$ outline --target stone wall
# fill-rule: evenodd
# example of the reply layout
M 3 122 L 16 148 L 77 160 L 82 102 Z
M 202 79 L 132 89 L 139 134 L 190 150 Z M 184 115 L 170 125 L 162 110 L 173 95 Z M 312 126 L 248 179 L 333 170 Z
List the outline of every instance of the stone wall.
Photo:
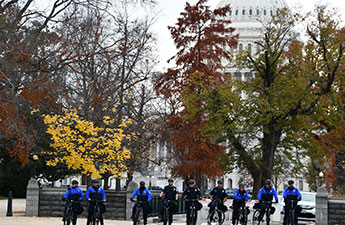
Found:
M 67 190 L 61 189 L 40 189 L 35 179 L 30 179 L 27 189 L 26 216 L 54 217 L 62 217 L 64 212 L 65 202 L 61 200 L 63 196 Z M 107 191 L 105 191 L 107 199 L 106 206 L 107 212 L 103 215 L 105 219 L 109 219 L 124 220 L 128 219 L 128 215 L 129 210 L 125 211 L 132 206 L 127 203 L 127 200 L 129 193 L 125 192 L 117 192 L 110 190 Z M 84 209 L 84 213 L 78 217 L 87 217 L 87 212 L 88 202 L 84 199 L 81 203 Z M 129 207 L 125 206 L 129 205 Z M 84 193 L 85 196 L 85 190 Z
M 316 197 L 316 225 L 344 225 L 345 223 L 345 199 L 341 199 L 329 198 L 327 190 L 322 186 L 322 187 L 318 188 L 317 194 Z
M 332 198 L 328 200 L 328 224 L 331 225 L 336 225 L 345 224 L 345 199 L 334 199 Z
M 39 211 L 38 216 L 45 217 L 62 217 L 65 205 L 66 204 L 62 201 L 62 197 L 66 191 L 64 190 L 44 189 L 40 189 L 39 194 Z M 125 220 L 126 218 L 126 192 L 105 191 L 107 199 L 107 202 L 105 203 L 107 211 L 104 215 L 104 218 L 108 219 Z M 81 203 L 84 209 L 84 213 L 78 217 L 87 217 L 87 210 L 88 204 L 85 198 Z M 84 193 L 85 196 L 85 190 Z

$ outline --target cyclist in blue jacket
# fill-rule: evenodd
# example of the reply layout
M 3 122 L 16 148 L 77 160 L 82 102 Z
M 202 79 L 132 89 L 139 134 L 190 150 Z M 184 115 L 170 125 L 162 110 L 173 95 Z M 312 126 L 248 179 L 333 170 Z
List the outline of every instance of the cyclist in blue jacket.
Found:
M 271 182 L 268 178 L 265 182 L 265 186 L 261 188 L 258 194 L 258 199 L 260 202 L 261 209 L 259 218 L 261 221 L 265 213 L 266 207 L 267 209 L 267 204 L 270 204 L 271 208 L 273 208 L 274 211 L 275 209 L 275 208 L 271 206 L 272 201 L 274 196 L 277 204 L 278 202 L 278 196 L 275 190 L 271 185 Z
M 96 202 L 92 201 L 93 200 L 98 200 L 104 202 L 106 201 L 106 196 L 104 190 L 99 185 L 99 181 L 96 179 L 92 181 L 92 186 L 88 188 L 88 189 L 85 196 L 86 196 L 86 198 L 89 202 L 88 212 L 87 225 L 88 225 L 91 223 L 91 219 L 94 211 L 94 207 L 96 206 Z M 102 213 L 105 211 L 105 207 L 103 203 L 101 203 L 99 211 L 100 210 L 101 212 L 100 217 L 100 221 L 101 225 L 104 225 Z
M 244 189 L 244 184 L 240 184 L 239 187 L 239 189 L 237 189 L 234 195 L 233 206 L 232 223 L 235 224 L 236 220 L 237 218 L 238 220 L 238 215 L 240 207 L 244 204 L 249 200 L 249 198 L 247 190 Z
M 80 202 L 80 201 L 84 199 L 84 196 L 82 191 L 78 186 L 78 181 L 74 180 L 70 183 L 72 184 L 70 188 L 68 188 L 68 189 L 64 195 L 63 200 L 71 200 L 74 202 L 68 202 L 66 203 L 64 217 L 66 214 L 66 212 L 71 203 L 72 205 L 73 213 L 72 224 L 75 225 L 76 225 L 77 221 L 77 217 L 80 207 L 81 207 Z M 65 218 L 65 216 L 63 219 L 64 222 Z
M 147 223 L 147 220 L 149 208 L 149 203 L 152 199 L 152 196 L 149 190 L 146 189 L 144 180 L 140 182 L 140 187 L 133 192 L 130 199 L 132 202 L 136 202 L 134 200 L 135 196 L 137 196 L 137 201 L 133 207 L 132 214 L 132 218 L 133 218 L 136 212 L 136 209 L 140 203 L 143 209 L 143 215 L 144 225 L 148 224 Z
M 284 220 L 283 224 L 285 225 L 287 224 L 288 216 L 289 212 L 291 207 L 293 207 L 290 200 L 295 200 L 296 202 L 292 203 L 294 204 L 294 208 L 297 209 L 297 201 L 299 201 L 302 199 L 302 196 L 297 188 L 294 187 L 294 182 L 293 180 L 289 180 L 288 183 L 289 186 L 286 188 L 283 194 L 283 196 L 285 204 L 285 209 Z M 296 225 L 298 224 L 298 220 L 297 211 L 296 209 L 295 218 L 295 223 Z

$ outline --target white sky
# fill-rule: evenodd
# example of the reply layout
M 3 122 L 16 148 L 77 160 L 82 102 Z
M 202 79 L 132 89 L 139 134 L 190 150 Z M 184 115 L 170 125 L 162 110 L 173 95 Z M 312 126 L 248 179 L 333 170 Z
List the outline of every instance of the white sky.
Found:
M 184 10 L 185 4 L 187 0 L 155 0 L 158 2 L 157 9 L 160 13 L 159 14 L 159 18 L 153 27 L 153 32 L 157 35 L 158 43 L 157 42 L 159 66 L 157 66 L 157 70 L 161 71 L 165 68 L 173 65 L 168 65 L 167 61 L 170 57 L 174 55 L 176 51 L 167 26 L 172 26 L 176 23 L 180 13 Z M 306 12 L 312 10 L 316 4 L 325 4 L 330 7 L 334 7 L 339 9 L 339 13 L 342 17 L 343 21 L 345 21 L 345 7 L 344 0 L 285 0 L 290 8 L 294 8 L 301 9 Z M 211 7 L 215 8 L 221 0 L 209 0 L 208 2 Z M 39 0 L 41 7 L 52 0 Z M 191 4 L 195 4 L 198 0 L 188 0 Z M 141 10 L 134 12 L 140 14 Z
M 158 8 L 161 12 L 160 18 L 154 26 L 154 31 L 158 37 L 158 44 L 159 58 L 160 62 L 157 69 L 161 70 L 170 66 L 166 61 L 172 56 L 173 56 L 176 51 L 167 26 L 173 26 L 177 21 L 178 16 L 179 18 L 179 13 L 183 11 L 185 6 L 186 0 L 158 0 Z M 343 21 L 345 21 L 345 0 L 285 0 L 289 6 L 289 7 L 294 8 L 302 9 L 306 12 L 313 10 L 314 6 L 319 3 L 326 4 L 331 7 L 335 7 L 339 9 L 339 12 L 342 16 Z M 213 8 L 217 6 L 220 0 L 209 0 L 209 4 Z M 199 0 L 189 0 L 190 3 L 193 4 Z

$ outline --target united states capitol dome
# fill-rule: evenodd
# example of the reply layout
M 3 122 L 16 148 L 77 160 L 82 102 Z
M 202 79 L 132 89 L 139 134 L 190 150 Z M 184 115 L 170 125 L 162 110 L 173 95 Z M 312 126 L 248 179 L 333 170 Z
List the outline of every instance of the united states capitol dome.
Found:
M 234 22 L 255 22 L 259 20 L 267 20 L 274 14 L 275 14 L 278 8 L 287 8 L 288 6 L 284 0 L 221 0 L 218 5 L 218 7 L 222 7 L 226 5 L 230 5 L 231 10 L 229 12 L 230 19 Z
M 234 34 L 239 34 L 237 49 L 232 50 L 239 50 L 260 51 L 260 47 L 255 43 L 262 38 L 263 33 L 262 29 L 263 25 L 263 22 L 270 22 L 272 15 L 276 14 L 278 9 L 283 8 L 288 8 L 288 6 L 284 0 L 221 0 L 218 5 L 218 7 L 222 7 L 226 5 L 230 5 L 230 9 L 228 13 L 228 18 L 232 21 L 231 26 L 235 28 Z M 225 74 L 234 74 L 238 79 L 245 80 L 251 79 L 252 75 L 251 71 L 247 69 L 241 70 L 241 71 L 233 67 L 233 66 L 230 62 L 225 68 Z

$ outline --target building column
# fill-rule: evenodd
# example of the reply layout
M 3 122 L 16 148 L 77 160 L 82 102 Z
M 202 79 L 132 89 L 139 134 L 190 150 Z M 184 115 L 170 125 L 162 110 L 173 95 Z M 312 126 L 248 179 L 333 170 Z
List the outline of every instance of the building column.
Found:
M 328 193 L 326 189 L 322 186 L 318 188 L 316 196 L 316 225 L 324 225 L 328 224 Z
M 35 216 L 39 216 L 39 188 L 37 180 L 33 178 L 31 178 L 28 183 L 26 195 L 26 216 L 31 217 Z

